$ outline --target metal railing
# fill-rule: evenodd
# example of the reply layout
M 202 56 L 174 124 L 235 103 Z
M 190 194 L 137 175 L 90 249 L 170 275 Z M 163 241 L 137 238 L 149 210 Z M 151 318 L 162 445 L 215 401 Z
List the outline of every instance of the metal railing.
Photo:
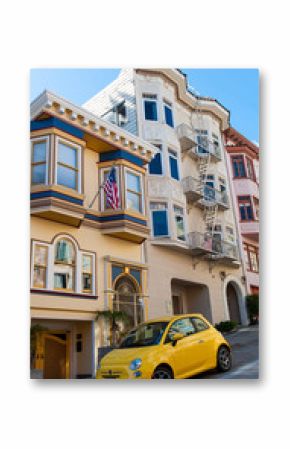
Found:
M 215 254 L 219 256 L 235 260 L 239 260 L 238 252 L 238 248 L 236 244 L 227 241 L 221 240 L 218 238 L 213 236 L 209 233 L 204 233 L 193 231 L 188 234 L 188 244 L 190 249 L 195 250 L 199 249 L 205 252 Z
M 208 185 L 204 185 L 203 190 L 203 197 L 205 201 L 223 204 L 223 205 L 228 206 L 229 204 L 229 199 L 227 194 L 226 191 L 222 191 L 215 189 L 212 187 Z
M 181 181 L 183 189 L 183 193 L 185 194 L 193 192 L 197 192 L 196 193 L 200 192 L 200 181 L 197 179 L 192 177 L 192 176 L 188 176 L 184 178 Z
M 195 132 L 191 127 L 184 123 L 182 123 L 176 127 L 176 133 L 179 140 L 181 141 L 183 149 L 187 149 L 191 148 L 191 150 L 196 156 L 201 157 L 205 157 L 209 155 L 209 154 L 220 160 L 221 158 L 221 147 L 216 145 L 206 137 L 202 143 L 198 143 L 197 139 L 198 133 Z

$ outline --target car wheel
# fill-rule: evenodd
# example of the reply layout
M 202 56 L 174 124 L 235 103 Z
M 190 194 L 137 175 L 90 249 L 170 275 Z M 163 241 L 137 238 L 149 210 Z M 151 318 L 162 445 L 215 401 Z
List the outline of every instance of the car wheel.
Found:
M 231 352 L 229 348 L 225 346 L 221 346 L 218 351 L 217 360 L 217 367 L 219 371 L 225 372 L 229 370 L 230 370 L 232 362 L 231 356 Z
M 152 376 L 152 379 L 173 379 L 173 375 L 171 370 L 168 367 L 162 366 L 158 367 L 157 367 Z

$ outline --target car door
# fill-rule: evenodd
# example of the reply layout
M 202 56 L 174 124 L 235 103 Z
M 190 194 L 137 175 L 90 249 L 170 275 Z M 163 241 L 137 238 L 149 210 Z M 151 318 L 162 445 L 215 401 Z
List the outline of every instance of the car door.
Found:
M 216 334 L 213 328 L 208 325 L 202 318 L 198 317 L 193 317 L 192 320 L 196 331 L 194 335 L 193 343 L 195 347 L 195 359 L 197 363 L 195 364 L 195 368 L 199 369 L 209 369 L 214 367 L 216 362 L 215 345 L 215 340 Z
M 176 319 L 171 325 L 169 329 L 165 341 L 166 346 L 167 344 L 167 350 L 170 356 L 174 371 L 176 377 L 182 376 L 191 371 L 193 365 L 193 361 L 195 357 L 195 346 L 193 343 L 196 331 L 196 330 L 190 317 Z M 181 339 L 174 343 L 172 342 L 172 338 L 175 333 L 180 333 L 184 335 L 184 338 Z

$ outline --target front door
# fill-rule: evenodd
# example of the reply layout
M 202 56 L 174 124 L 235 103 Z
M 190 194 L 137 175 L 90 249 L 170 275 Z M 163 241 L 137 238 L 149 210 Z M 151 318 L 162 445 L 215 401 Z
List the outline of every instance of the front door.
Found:
M 44 379 L 62 379 L 69 378 L 69 334 L 66 332 L 48 332 L 50 331 L 38 333 L 37 354 L 38 369 L 42 370 Z

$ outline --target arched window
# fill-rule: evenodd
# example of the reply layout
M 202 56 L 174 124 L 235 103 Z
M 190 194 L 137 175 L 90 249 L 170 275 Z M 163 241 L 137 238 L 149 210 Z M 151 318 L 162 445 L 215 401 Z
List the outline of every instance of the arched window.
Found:
M 143 303 L 137 290 L 137 288 L 134 282 L 130 277 L 125 275 L 118 279 L 115 285 L 116 294 L 115 294 L 113 306 L 114 310 L 121 311 L 127 314 L 130 323 L 130 328 L 138 324 L 143 321 Z
M 56 241 L 54 251 L 54 288 L 57 289 L 73 291 L 75 290 L 75 282 L 76 260 L 76 252 L 74 244 L 68 239 L 63 238 Z

